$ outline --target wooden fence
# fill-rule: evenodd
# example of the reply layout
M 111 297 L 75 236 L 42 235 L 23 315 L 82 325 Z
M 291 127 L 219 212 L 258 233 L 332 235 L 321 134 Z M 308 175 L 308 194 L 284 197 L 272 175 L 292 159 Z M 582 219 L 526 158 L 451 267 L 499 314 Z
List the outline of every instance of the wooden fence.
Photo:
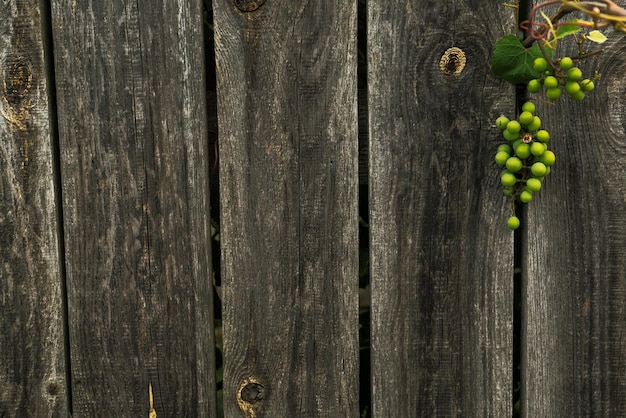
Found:
M 496 39 L 515 30 L 514 12 L 494 1 L 367 0 L 367 95 L 359 107 L 357 76 L 357 1 L 213 0 L 220 161 L 209 141 L 214 95 L 208 94 L 201 1 L 197 0 L 121 1 L 3 0 L 0 9 L 0 417 L 212 417 L 216 415 L 216 358 L 214 326 L 215 271 L 219 261 L 223 347 L 223 408 L 226 417 L 321 417 L 512 416 L 517 392 L 522 417 L 613 417 L 626 415 L 626 38 L 612 38 L 598 67 L 603 76 L 584 106 L 562 102 L 556 111 L 544 107 L 543 122 L 556 133 L 551 142 L 559 160 L 540 195 L 527 208 L 522 232 L 514 234 L 504 226 L 510 208 L 501 191 L 493 155 L 499 139 L 493 122 L 500 113 L 515 114 L 516 90 L 491 74 L 487 63 Z M 371 362 L 360 360 L 359 242 L 369 244 Z M 220 207 L 220 259 L 211 256 L 211 204 Z M 368 186 L 359 187 L 359 118 L 366 120 L 368 151 L 361 163 Z M 209 182 L 218 164 L 220 200 L 209 203 Z M 466 57 L 441 66 L 442 56 L 454 46 Z M 359 213 L 369 227 L 359 241 Z M 371 406 L 364 410 L 358 399 L 371 396 Z M 359 389 L 362 379 L 370 379 L 371 391 Z

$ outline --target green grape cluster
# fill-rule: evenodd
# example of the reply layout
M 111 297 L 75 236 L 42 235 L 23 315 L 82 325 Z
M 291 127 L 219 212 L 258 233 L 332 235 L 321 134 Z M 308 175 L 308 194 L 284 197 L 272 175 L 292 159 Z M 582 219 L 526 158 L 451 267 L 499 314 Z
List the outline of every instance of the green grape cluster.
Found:
M 546 97 L 550 100 L 555 101 L 560 97 L 563 89 L 574 101 L 582 101 L 587 93 L 594 89 L 594 80 L 587 78 L 583 79 L 583 74 L 579 67 L 574 66 L 574 61 L 569 57 L 563 57 L 558 61 L 558 65 L 551 66 L 545 58 L 539 57 L 534 60 L 533 65 L 534 70 L 541 74 L 541 78 L 533 79 L 528 82 L 527 88 L 530 93 L 537 93 L 544 89 Z
M 555 155 L 547 146 L 550 136 L 549 132 L 541 127 L 541 120 L 535 113 L 536 108 L 533 102 L 527 101 L 522 107 L 522 111 L 514 121 L 503 115 L 496 119 L 496 125 L 502 132 L 504 138 L 507 142 L 499 146 L 495 158 L 496 163 L 503 168 L 500 177 L 501 183 L 504 187 L 504 193 L 515 202 L 528 203 L 533 199 L 533 195 L 541 189 L 544 178 L 550 173 L 551 167 L 555 162 Z M 513 230 L 520 226 L 519 218 L 515 214 L 515 206 L 513 203 L 513 215 L 508 219 L 507 224 Z

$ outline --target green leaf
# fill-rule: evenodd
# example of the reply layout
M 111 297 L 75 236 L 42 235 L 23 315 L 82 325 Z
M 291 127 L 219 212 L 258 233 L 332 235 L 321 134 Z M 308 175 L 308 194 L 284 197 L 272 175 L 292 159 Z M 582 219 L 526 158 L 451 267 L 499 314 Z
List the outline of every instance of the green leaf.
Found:
M 496 42 L 494 51 L 491 58 L 491 66 L 494 74 L 514 84 L 522 83 L 526 83 L 532 79 L 541 77 L 533 68 L 533 63 L 536 58 L 543 57 L 541 50 L 536 43 L 530 48 L 525 48 L 520 40 L 515 35 L 511 34 L 501 38 Z M 552 49 L 545 49 L 549 59 L 551 59 Z
M 597 30 L 593 30 L 587 35 L 586 36 L 587 39 L 593 42 L 598 43 L 604 43 L 607 39 L 607 37 L 601 32 Z
M 583 29 L 579 26 L 574 24 L 566 24 L 559 26 L 556 31 L 556 35 L 557 39 L 561 39 L 567 36 L 572 35 L 581 31 Z

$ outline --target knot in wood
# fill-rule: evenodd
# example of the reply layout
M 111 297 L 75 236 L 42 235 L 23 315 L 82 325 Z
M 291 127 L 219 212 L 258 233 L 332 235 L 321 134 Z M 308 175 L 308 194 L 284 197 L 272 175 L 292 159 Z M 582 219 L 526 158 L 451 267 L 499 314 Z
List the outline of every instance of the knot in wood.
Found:
M 262 6 L 265 2 L 265 0 L 234 0 L 235 6 L 242 12 L 252 12 L 256 10 Z
M 252 404 L 262 401 L 265 395 L 265 388 L 261 384 L 257 383 L 253 383 L 251 382 L 244 386 L 241 391 L 241 399 L 245 402 Z
M 20 58 L 17 58 L 8 65 L 7 65 L 2 73 L 2 79 L 4 91 L 3 94 L 6 101 L 13 106 L 14 106 L 21 102 L 31 89 L 33 74 L 30 63 Z
M 11 57 L 0 64 L 0 114 L 8 121 L 22 131 L 27 130 L 26 122 L 29 118 L 31 108 L 34 107 L 32 94 L 31 92 L 33 80 L 33 68 L 31 64 L 28 60 L 21 57 Z
M 255 417 L 255 408 L 259 407 L 261 402 L 267 395 L 267 390 L 259 380 L 253 377 L 251 377 L 244 380 L 241 384 L 237 393 L 237 402 L 239 407 L 244 413 L 246 417 Z
M 452 47 L 445 51 L 445 52 L 442 56 L 439 63 L 441 72 L 446 75 L 457 76 L 461 74 L 465 67 L 466 63 L 466 56 L 464 52 L 460 48 L 456 47 Z

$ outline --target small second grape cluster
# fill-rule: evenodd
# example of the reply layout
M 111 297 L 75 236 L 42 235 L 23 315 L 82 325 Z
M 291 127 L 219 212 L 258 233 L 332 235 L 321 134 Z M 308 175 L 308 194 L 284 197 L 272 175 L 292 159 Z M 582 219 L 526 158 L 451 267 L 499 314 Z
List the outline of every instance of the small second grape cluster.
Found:
M 549 100 L 556 101 L 561 95 L 563 87 L 567 93 L 574 101 L 582 101 L 587 93 L 593 90 L 595 86 L 593 80 L 588 78 L 583 79 L 583 74 L 580 68 L 574 66 L 574 62 L 572 58 L 568 57 L 564 57 L 559 60 L 558 65 L 551 66 L 545 58 L 538 57 L 534 60 L 533 67 L 536 72 L 542 75 L 541 78 L 533 79 L 528 82 L 527 88 L 530 93 L 538 93 L 544 87 L 546 96 Z
M 533 195 L 539 191 L 546 176 L 550 173 L 551 167 L 555 162 L 555 154 L 549 149 L 547 144 L 550 138 L 549 132 L 541 127 L 541 119 L 535 114 L 536 106 L 532 101 L 528 101 L 523 104 L 521 111 L 516 120 L 511 120 L 505 116 L 500 116 L 496 121 L 496 125 L 502 132 L 504 138 L 507 142 L 499 146 L 495 159 L 496 163 L 503 168 L 500 177 L 501 182 L 504 187 L 504 193 L 512 198 L 512 214 L 507 221 L 508 228 L 514 230 L 520 227 L 520 220 L 515 213 L 515 202 L 528 203 L 533 199 Z M 563 87 L 572 100 L 579 101 L 584 99 L 586 93 L 594 89 L 594 82 L 590 79 L 582 79 L 583 75 L 580 69 L 574 66 L 573 60 L 567 56 L 558 60 L 558 66 L 542 58 L 535 59 L 533 65 L 534 70 L 542 76 L 528 81 L 527 88 L 530 93 L 537 93 L 544 89 L 547 99 L 554 101 L 560 97 Z

